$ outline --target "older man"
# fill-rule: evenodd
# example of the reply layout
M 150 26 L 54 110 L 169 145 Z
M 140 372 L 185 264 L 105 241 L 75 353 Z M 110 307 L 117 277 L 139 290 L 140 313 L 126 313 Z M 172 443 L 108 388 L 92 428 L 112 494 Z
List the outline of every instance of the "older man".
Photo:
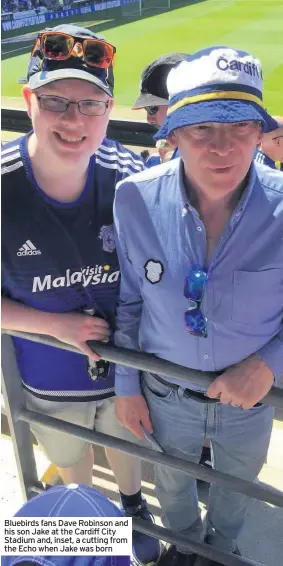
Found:
M 226 47 L 215 47 L 195 53 L 170 72 L 167 84 L 170 96 L 168 115 L 158 133 L 157 138 L 168 138 L 179 150 L 181 158 L 136 175 L 118 184 L 115 200 L 115 217 L 122 274 L 120 302 L 115 340 L 118 345 L 142 350 L 184 366 L 200 370 L 222 372 L 205 393 L 203 387 L 145 372 L 141 378 L 135 369 L 116 367 L 116 408 L 120 421 L 138 436 L 142 437 L 140 423 L 151 433 L 167 453 L 195 462 L 199 461 L 204 438 L 211 440 L 215 469 L 252 481 L 256 479 L 266 457 L 272 425 L 273 409 L 259 402 L 283 373 L 283 176 L 281 172 L 255 166 L 253 156 L 264 132 L 275 128 L 274 122 L 264 109 L 262 101 L 262 75 L 260 62 L 247 53 Z M 156 466 L 156 487 L 166 526 L 188 535 L 189 540 L 201 540 L 202 528 L 198 507 L 195 481 L 184 473 L 161 466 Z M 248 501 L 245 497 L 212 484 L 209 498 L 205 541 L 216 548 L 238 553 L 237 542 L 243 523 Z M 182 553 L 182 549 L 171 546 L 162 562 L 168 566 L 195 565 L 196 556 Z

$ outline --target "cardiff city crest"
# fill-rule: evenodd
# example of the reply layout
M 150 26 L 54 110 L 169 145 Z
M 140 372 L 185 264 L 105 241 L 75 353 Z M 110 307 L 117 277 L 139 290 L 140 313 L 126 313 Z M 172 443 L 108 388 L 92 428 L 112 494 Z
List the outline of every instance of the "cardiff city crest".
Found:
M 114 228 L 113 223 L 112 225 L 106 226 L 102 226 L 100 231 L 99 238 L 100 239 L 102 240 L 103 250 L 110 253 L 114 251 L 116 246 L 115 241 L 114 232 Z

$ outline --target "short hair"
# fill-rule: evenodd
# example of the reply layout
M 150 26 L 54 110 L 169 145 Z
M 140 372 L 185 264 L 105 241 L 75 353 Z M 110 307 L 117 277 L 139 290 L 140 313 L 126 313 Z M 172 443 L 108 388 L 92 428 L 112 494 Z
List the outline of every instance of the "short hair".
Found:
M 148 150 L 146 149 L 147 150 L 142 150 L 140 153 L 141 158 L 145 161 L 147 160 L 150 154 Z
M 161 139 L 156 142 L 156 148 L 159 149 L 165 149 L 167 148 L 172 149 L 172 147 L 166 139 Z

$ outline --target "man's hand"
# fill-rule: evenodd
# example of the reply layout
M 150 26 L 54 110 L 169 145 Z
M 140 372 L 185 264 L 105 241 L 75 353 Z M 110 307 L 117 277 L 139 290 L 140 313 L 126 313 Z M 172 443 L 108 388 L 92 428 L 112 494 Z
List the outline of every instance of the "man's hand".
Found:
M 86 341 L 89 340 L 94 340 L 108 342 L 111 331 L 107 322 L 104 320 L 97 317 L 85 314 L 75 313 L 57 313 L 53 316 L 52 327 L 50 334 L 61 341 L 75 346 L 90 358 L 96 361 L 100 360 L 100 356 L 96 354 L 87 346 Z
M 115 400 L 116 415 L 121 425 L 127 428 L 136 436 L 141 439 L 143 439 L 144 435 L 140 427 L 140 423 L 142 423 L 145 429 L 151 434 L 153 430 L 149 415 L 149 411 L 145 400 L 142 395 L 125 397 L 123 396 L 117 396 Z
M 230 404 L 235 407 L 241 406 L 244 409 L 250 409 L 268 393 L 272 386 L 274 381 L 274 377 L 272 372 L 258 355 L 254 354 L 245 360 L 231 367 L 213 381 L 209 387 L 207 393 L 208 397 L 213 398 L 219 398 L 222 404 Z

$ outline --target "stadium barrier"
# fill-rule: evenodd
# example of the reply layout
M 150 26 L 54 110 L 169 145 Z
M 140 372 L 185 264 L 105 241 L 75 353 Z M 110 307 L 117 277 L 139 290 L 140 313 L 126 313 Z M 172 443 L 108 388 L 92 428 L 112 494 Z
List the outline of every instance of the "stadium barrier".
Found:
M 2 336 L 2 388 L 9 426 L 15 453 L 21 487 L 25 498 L 29 498 L 45 489 L 38 479 L 29 424 L 36 423 L 43 427 L 68 434 L 100 446 L 113 448 L 145 460 L 174 468 L 209 483 L 216 483 L 222 487 L 283 508 L 283 493 L 260 482 L 254 483 L 220 472 L 208 469 L 201 465 L 188 462 L 182 459 L 154 451 L 124 440 L 90 430 L 84 427 L 77 425 L 27 409 L 25 405 L 24 394 L 18 370 L 11 336 L 17 336 L 84 355 L 74 347 L 60 342 L 49 337 L 13 331 L 3 331 Z M 173 377 L 205 385 L 211 383 L 215 375 L 189 369 L 145 353 L 120 348 L 89 340 L 88 345 L 104 359 L 116 363 Z M 177 535 L 168 529 L 148 524 L 145 520 L 133 519 L 133 527 L 139 531 L 174 544 L 179 544 L 186 550 L 217 561 L 227 566 L 238 566 L 242 565 L 259 566 L 256 562 L 224 552 L 219 551 L 204 543 L 196 543 L 181 535 Z M 283 407 L 283 390 L 273 389 L 263 401 Z
M 31 10 L 23 13 L 19 12 L 17 13 L 1 14 L 1 29 L 2 33 L 17 29 L 26 27 L 37 24 L 43 24 L 47 22 L 60 20 L 64 18 L 87 14 L 90 13 L 100 13 L 119 8 L 123 9 L 123 7 L 129 4 L 140 4 L 140 0 L 110 0 L 100 3 L 87 6 L 75 7 L 67 7 L 61 10 L 55 11 L 49 11 L 38 13 L 38 10 Z
M 150 15 L 160 13 L 185 6 L 202 0 L 114 0 L 102 1 L 98 4 L 86 5 L 87 0 L 74 0 L 71 6 L 62 7 L 60 10 L 50 11 L 42 7 L 22 12 L 13 12 L 1 14 L 1 29 L 3 34 L 7 33 L 8 37 L 19 29 L 27 27 L 42 25 L 43 29 L 46 22 L 54 22 L 56 24 L 61 20 L 65 20 L 74 17 L 91 14 L 96 15 L 99 20 L 106 18 L 110 18 L 116 21 L 123 19 L 132 19 L 146 17 Z
M 283 492 L 261 482 L 254 483 L 220 472 L 165 454 L 101 433 L 27 409 L 25 405 L 24 393 L 17 365 L 12 336 L 20 337 L 84 355 L 73 346 L 60 342 L 50 337 L 14 331 L 2 331 L 2 390 L 7 418 L 14 449 L 20 483 L 24 498 L 28 499 L 47 488 L 38 479 L 32 441 L 32 437 L 29 424 L 36 423 L 43 427 L 68 434 L 103 447 L 110 447 L 135 456 L 143 460 L 171 467 L 208 483 L 216 483 L 222 487 L 283 508 Z M 87 344 L 105 360 L 146 371 L 184 380 L 208 387 L 217 374 L 193 370 L 158 358 L 153 355 L 109 345 L 94 341 Z M 140 519 L 133 519 L 133 526 L 136 530 L 173 544 L 180 545 L 186 550 L 219 562 L 227 566 L 261 566 L 258 562 L 222 551 L 217 550 L 204 543 L 197 543 L 168 529 L 154 525 Z M 154 145 L 150 137 L 155 129 L 144 123 L 113 120 L 111 136 L 121 142 L 141 146 L 148 140 L 150 146 Z M 2 128 L 16 132 L 25 132 L 30 130 L 30 123 L 25 111 L 4 108 L 2 112 Z M 273 387 L 262 401 L 279 408 L 283 408 L 283 389 Z M 121 121 L 123 134 L 118 133 L 118 125 Z M 122 136 L 132 140 L 125 142 Z
M 144 122 L 124 120 L 110 119 L 107 134 L 109 138 L 116 140 L 125 145 L 145 147 L 155 147 L 155 142 L 153 138 L 157 128 Z M 31 122 L 25 110 L 23 109 L 3 108 L 1 111 L 1 129 L 12 132 L 25 133 L 29 132 L 31 129 Z

